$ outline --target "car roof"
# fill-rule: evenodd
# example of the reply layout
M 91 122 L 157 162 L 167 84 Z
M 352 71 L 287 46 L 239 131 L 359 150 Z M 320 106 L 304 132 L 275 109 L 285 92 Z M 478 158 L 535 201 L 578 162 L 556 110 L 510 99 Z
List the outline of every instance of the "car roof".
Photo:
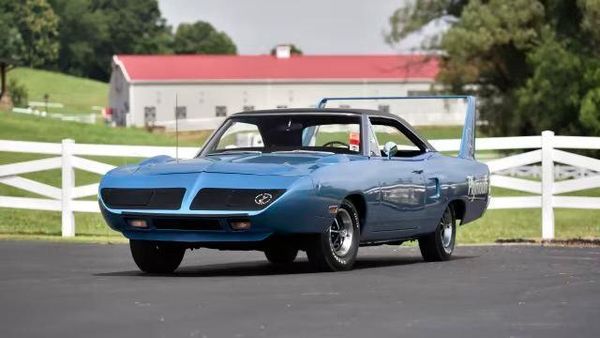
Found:
M 254 110 L 254 111 L 241 112 L 231 115 L 234 116 L 239 116 L 273 114 L 309 114 L 313 113 L 318 114 L 347 114 L 364 115 L 399 119 L 399 116 L 389 113 L 382 112 L 377 110 L 346 108 L 286 108 L 284 109 Z
M 422 136 L 404 119 L 397 115 L 376 110 L 345 108 L 286 108 L 284 109 L 258 110 L 253 111 L 241 112 L 232 115 L 228 118 L 238 117 L 238 116 L 242 117 L 268 115 L 303 114 L 311 115 L 311 113 L 318 114 L 345 115 L 349 114 L 359 116 L 378 117 L 392 119 L 398 121 L 407 129 L 429 149 L 432 150 L 436 149 Z

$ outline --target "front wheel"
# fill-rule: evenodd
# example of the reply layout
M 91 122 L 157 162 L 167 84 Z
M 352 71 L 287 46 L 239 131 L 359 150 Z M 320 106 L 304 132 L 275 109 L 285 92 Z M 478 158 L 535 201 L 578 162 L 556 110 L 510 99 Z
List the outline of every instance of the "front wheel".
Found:
M 274 265 L 281 266 L 292 264 L 296 258 L 298 253 L 298 249 L 294 247 L 287 246 L 283 244 L 278 243 L 267 247 L 264 252 L 266 257 L 270 263 Z
M 355 262 L 358 250 L 360 237 L 360 225 L 358 212 L 350 201 L 344 199 L 338 210 L 333 222 L 328 229 L 313 239 L 307 249 L 307 255 L 310 263 L 316 270 L 323 271 L 332 271 L 351 270 Z
M 444 261 L 449 260 L 453 252 L 455 246 L 456 230 L 456 220 L 453 210 L 449 205 L 442 216 L 434 233 L 429 234 L 419 239 L 419 246 L 423 259 L 430 262 L 435 261 Z
M 178 268 L 185 254 L 185 248 L 170 243 L 136 240 L 130 240 L 130 249 L 134 260 L 139 269 L 147 273 L 171 273 Z

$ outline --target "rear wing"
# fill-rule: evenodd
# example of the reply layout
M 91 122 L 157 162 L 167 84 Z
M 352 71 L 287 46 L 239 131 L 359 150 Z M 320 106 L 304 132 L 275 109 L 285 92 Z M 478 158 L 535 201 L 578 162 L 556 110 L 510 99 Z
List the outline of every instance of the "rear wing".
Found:
M 321 99 L 317 106 L 320 110 L 321 109 L 326 107 L 327 102 L 332 101 L 344 101 L 367 100 L 433 100 L 456 99 L 461 99 L 465 100 L 467 105 L 466 110 L 465 120 L 462 132 L 459 153 L 457 157 L 467 159 L 474 159 L 475 149 L 476 118 L 475 113 L 476 109 L 474 96 L 458 95 L 445 95 L 443 96 L 413 96 L 369 97 L 326 97 Z

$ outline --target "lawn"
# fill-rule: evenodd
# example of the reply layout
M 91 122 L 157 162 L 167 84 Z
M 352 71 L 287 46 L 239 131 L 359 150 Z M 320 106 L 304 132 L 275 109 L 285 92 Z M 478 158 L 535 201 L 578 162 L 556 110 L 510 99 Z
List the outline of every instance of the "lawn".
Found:
M 175 146 L 176 141 L 174 135 L 162 133 L 151 133 L 141 128 L 114 128 L 99 124 L 96 125 L 62 121 L 58 120 L 12 113 L 0 112 L 0 139 L 9 140 L 19 140 L 43 142 L 59 142 L 63 139 L 70 138 L 79 143 L 110 144 Z M 201 146 L 207 136 L 207 132 L 198 132 L 194 133 L 186 133 L 180 137 L 180 145 L 197 147 Z
M 175 140 L 172 135 L 157 133 L 150 133 L 142 129 L 126 128 L 111 128 L 101 125 L 90 125 L 24 116 L 0 112 L 0 139 L 58 142 L 64 138 L 73 138 L 76 142 L 83 143 L 157 145 L 175 145 Z M 501 238 L 539 238 L 541 233 L 540 209 L 523 209 L 521 210 L 489 210 L 482 219 L 460 228 L 458 235 L 458 243 L 489 243 Z M 13 238 L 17 237 L 49 239 L 60 235 L 60 214 L 56 212 L 35 211 L 14 209 L 0 209 L 0 238 Z M 589 237 L 600 237 L 600 210 L 557 209 L 555 213 L 556 223 L 556 234 L 558 238 Z M 113 241 L 119 239 L 118 235 L 107 227 L 99 214 L 76 213 L 76 232 L 82 240 L 105 241 Z M 426 127 L 419 130 L 426 138 L 456 138 L 460 133 L 460 127 L 445 128 L 439 127 Z M 22 176 L 56 186 L 60 185 L 60 170 L 49 170 L 42 172 L 27 174 Z M 0 152 L 0 165 L 46 157 L 41 155 Z M 188 133 L 181 138 L 181 144 L 186 146 L 200 147 L 207 135 L 206 133 Z M 98 182 L 99 175 L 76 170 L 76 180 L 78 185 Z M 0 195 L 38 197 L 32 193 L 28 193 L 0 184 Z M 111 157 L 91 158 L 116 165 L 135 162 L 140 159 Z M 493 189 L 492 194 L 496 196 L 515 196 L 524 194 L 503 189 Z M 600 188 L 577 195 L 600 196 Z
M 92 112 L 92 106 L 98 106 L 103 107 L 107 105 L 108 101 L 108 84 L 98 81 L 76 77 L 55 72 L 25 68 L 17 68 L 8 72 L 8 79 L 12 78 L 16 79 L 27 88 L 29 101 L 43 101 L 46 93 L 49 97 L 49 102 L 60 103 L 64 105 L 64 109 L 48 109 L 52 112 L 67 113 L 88 113 Z

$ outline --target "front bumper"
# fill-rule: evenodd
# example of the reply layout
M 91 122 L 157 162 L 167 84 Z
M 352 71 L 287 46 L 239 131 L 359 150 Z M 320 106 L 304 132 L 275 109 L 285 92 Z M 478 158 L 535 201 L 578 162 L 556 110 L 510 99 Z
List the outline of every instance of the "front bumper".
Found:
M 142 212 L 144 213 L 134 212 L 114 213 L 106 209 L 100 201 L 100 207 L 105 220 L 112 229 L 120 232 L 129 239 L 204 243 L 217 242 L 259 242 L 265 240 L 274 235 L 285 235 L 319 233 L 331 223 L 332 217 L 306 216 L 294 219 L 275 212 L 263 213 L 254 215 L 237 213 L 216 215 L 212 214 L 179 214 L 175 215 L 160 213 Z M 248 220 L 251 224 L 250 230 L 235 230 L 231 228 L 230 221 Z M 131 226 L 128 220 L 145 220 L 149 227 L 141 229 Z M 199 229 L 205 225 L 207 229 Z M 167 229 L 164 225 L 170 225 Z
M 276 179 L 264 177 L 254 177 L 249 181 L 247 174 L 243 181 L 237 175 L 215 174 L 182 174 L 178 175 L 168 175 L 168 179 L 174 182 L 169 186 L 185 186 L 187 190 L 181 206 L 178 210 L 120 209 L 110 209 L 100 197 L 99 202 L 101 211 L 108 225 L 130 239 L 200 243 L 235 242 L 257 242 L 265 240 L 274 235 L 286 235 L 320 233 L 332 223 L 333 216 L 328 213 L 328 207 L 332 202 L 331 198 L 320 197 L 315 193 L 312 182 L 309 178 L 283 179 Z M 190 208 L 197 192 L 204 187 L 223 188 L 258 188 L 267 186 L 273 189 L 286 189 L 285 193 L 264 209 L 251 211 L 237 210 L 195 210 Z M 105 179 L 101 184 L 101 188 L 113 188 L 136 187 L 136 182 L 130 179 L 124 180 Z M 229 223 L 235 220 L 246 220 L 252 222 L 249 230 L 233 230 Z M 165 187 L 165 179 L 157 180 L 145 178 L 143 187 L 149 188 Z M 131 219 L 146 220 L 148 228 L 137 228 L 130 225 Z M 219 184 L 208 184 L 211 182 L 219 182 Z

